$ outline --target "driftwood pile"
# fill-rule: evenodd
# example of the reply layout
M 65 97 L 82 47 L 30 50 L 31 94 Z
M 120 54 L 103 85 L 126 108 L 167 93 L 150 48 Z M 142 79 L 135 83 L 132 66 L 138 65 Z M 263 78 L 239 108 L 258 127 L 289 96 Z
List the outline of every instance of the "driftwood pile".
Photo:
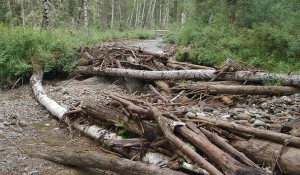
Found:
M 284 74 L 272 74 L 259 71 L 253 72 L 253 68 L 249 69 L 243 64 L 243 70 L 239 70 L 240 63 L 229 59 L 224 67 L 218 70 L 213 68 L 174 61 L 167 55 L 155 53 L 132 47 L 116 45 L 99 45 L 92 48 L 85 47 L 81 49 L 79 55 L 79 65 L 75 73 L 82 74 L 123 76 L 128 92 L 139 92 L 132 95 L 105 93 L 112 100 L 104 104 L 84 104 L 80 110 L 68 111 L 47 97 L 40 83 L 43 73 L 39 70 L 31 77 L 31 82 L 36 98 L 54 115 L 69 125 L 81 131 L 110 148 L 105 154 L 99 153 L 67 153 L 59 152 L 44 154 L 39 152 L 31 155 L 69 165 L 92 167 L 107 169 L 122 174 L 227 174 L 248 175 L 281 173 L 296 174 L 300 173 L 300 138 L 280 133 L 243 126 L 219 120 L 216 118 L 202 117 L 188 111 L 186 106 L 194 104 L 201 96 L 209 94 L 292 94 L 300 91 L 297 87 L 281 86 L 263 86 L 245 85 L 255 82 L 256 84 L 271 78 L 279 81 L 285 85 L 300 86 L 300 76 Z M 211 82 L 176 83 L 176 79 L 189 79 L 212 80 Z M 143 86 L 146 79 L 151 85 L 147 85 L 148 89 Z M 230 105 L 230 99 L 223 100 Z M 78 112 L 83 112 L 78 119 Z M 89 122 L 86 126 L 87 117 L 89 117 Z M 213 80 L 226 80 L 221 82 Z M 123 139 L 120 135 L 127 136 Z M 154 165 L 145 164 L 141 162 L 149 163 Z

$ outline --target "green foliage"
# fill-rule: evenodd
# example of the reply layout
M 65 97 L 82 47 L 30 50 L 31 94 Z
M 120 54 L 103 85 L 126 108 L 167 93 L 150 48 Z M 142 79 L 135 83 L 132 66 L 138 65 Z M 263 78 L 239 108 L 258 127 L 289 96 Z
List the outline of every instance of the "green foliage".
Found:
M 31 71 L 31 59 L 39 60 L 38 61 L 44 69 L 45 72 L 55 71 L 56 72 L 71 73 L 76 65 L 77 65 L 75 51 L 78 46 L 98 43 L 104 40 L 108 40 L 116 38 L 150 38 L 154 36 L 153 32 L 139 30 L 135 31 L 128 31 L 122 32 L 114 31 L 100 32 L 92 28 L 89 36 L 77 31 L 63 30 L 58 29 L 54 30 L 36 30 L 29 28 L 15 27 L 7 26 L 0 24 L 0 80 L 7 78 L 14 80 L 21 76 L 29 78 Z
M 120 123 L 115 124 L 115 125 L 118 129 L 119 127 L 118 134 L 122 136 L 122 138 L 125 138 L 123 139 L 127 138 L 127 131 L 125 128 L 124 130 L 125 122 L 122 122 Z
M 300 14 L 299 8 L 300 6 L 300 1 L 292 1 L 288 2 L 271 0 L 261 1 L 257 0 L 249 1 L 245 1 L 238 3 L 221 1 L 220 3 L 215 0 L 202 1 L 201 6 L 194 6 L 199 11 L 192 13 L 198 14 L 182 27 L 177 28 L 169 33 L 165 36 L 165 41 L 179 44 L 177 51 L 176 58 L 180 60 L 187 61 L 204 65 L 221 65 L 228 57 L 245 62 L 255 67 L 273 72 L 287 73 L 289 70 L 298 71 L 300 67 L 300 37 L 298 29 L 300 25 L 298 21 Z M 189 50 L 187 54 L 180 54 L 184 45 L 191 45 L 193 49 Z M 235 14 L 231 16 L 228 14 Z

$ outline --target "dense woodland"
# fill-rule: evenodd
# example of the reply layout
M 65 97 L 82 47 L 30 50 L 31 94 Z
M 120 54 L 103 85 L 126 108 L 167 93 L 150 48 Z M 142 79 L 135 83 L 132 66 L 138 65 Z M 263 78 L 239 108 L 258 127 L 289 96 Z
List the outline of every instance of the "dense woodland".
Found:
M 227 58 L 240 60 L 259 68 L 277 72 L 297 72 L 300 67 L 299 59 L 300 55 L 300 34 L 299 30 L 300 24 L 300 2 L 296 0 L 285 1 L 281 0 L 186 0 L 52 0 L 15 0 L 1 0 L 0 13 L 0 79 L 13 79 L 30 76 L 32 58 L 38 59 L 43 65 L 46 72 L 55 69 L 70 73 L 76 64 L 74 50 L 81 45 L 97 43 L 104 39 L 121 38 L 149 38 L 153 36 L 148 30 L 153 29 L 170 29 L 169 33 L 165 35 L 165 41 L 178 44 L 176 58 L 204 65 L 222 65 Z

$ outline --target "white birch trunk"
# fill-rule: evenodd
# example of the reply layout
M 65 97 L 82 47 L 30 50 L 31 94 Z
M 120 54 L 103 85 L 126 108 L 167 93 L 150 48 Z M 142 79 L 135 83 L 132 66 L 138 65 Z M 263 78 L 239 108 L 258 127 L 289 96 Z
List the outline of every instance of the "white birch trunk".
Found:
M 111 13 L 112 13 L 111 18 L 111 29 L 114 29 L 114 0 L 112 0 L 111 3 L 111 8 L 112 6 Z
M 90 67 L 80 66 L 77 68 L 77 72 L 83 74 L 104 75 L 121 76 L 133 78 L 148 79 L 152 80 L 175 79 L 188 79 L 209 80 L 214 79 L 216 75 L 214 70 L 187 70 L 165 71 L 151 71 L 139 70 L 125 69 L 111 68 L 107 68 L 103 70 L 97 67 Z M 277 80 L 281 82 L 281 84 L 295 86 L 300 86 L 300 76 L 298 75 L 279 74 L 260 72 L 240 71 L 228 73 L 218 76 L 216 80 L 228 80 L 241 81 L 258 82 L 262 82 L 272 80 Z
M 48 4 L 47 0 L 42 0 L 43 10 L 43 18 L 42 27 L 47 28 L 49 24 L 49 17 Z
M 84 19 L 85 29 L 86 34 L 90 33 L 89 32 L 88 27 L 88 9 L 87 0 L 83 0 L 84 15 Z

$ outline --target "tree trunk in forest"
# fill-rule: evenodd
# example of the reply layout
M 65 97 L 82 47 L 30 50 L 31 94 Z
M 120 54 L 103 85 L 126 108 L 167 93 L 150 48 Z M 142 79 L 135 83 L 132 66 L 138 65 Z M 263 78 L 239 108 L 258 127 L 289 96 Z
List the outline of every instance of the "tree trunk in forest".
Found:
M 122 76 L 134 78 L 149 79 L 153 80 L 172 79 L 188 79 L 209 80 L 216 77 L 214 70 L 189 70 L 167 71 L 155 71 L 135 70 L 127 69 L 107 68 L 103 70 L 97 67 L 90 67 L 78 66 L 76 72 L 82 74 L 103 75 Z M 300 86 L 300 76 L 296 75 L 280 74 L 267 73 L 261 72 L 239 71 L 235 72 L 231 72 L 223 74 L 217 77 L 217 80 L 229 80 L 240 81 L 259 82 L 263 82 L 272 79 L 277 79 L 281 80 L 281 83 L 285 85 Z
M 140 23 L 141 22 L 142 27 L 144 27 L 144 22 L 146 18 L 145 16 L 145 12 L 146 4 L 147 0 L 144 0 L 143 9 L 141 19 Z
M 300 170 L 300 149 L 288 146 L 285 147 L 278 162 L 275 162 L 276 156 L 277 158 L 280 154 L 283 145 L 266 140 L 251 138 L 250 140 L 244 141 L 235 141 L 231 143 L 235 148 L 244 153 L 250 158 L 255 161 L 261 164 L 271 166 L 277 163 L 280 168 L 280 170 L 284 173 L 293 175 L 294 174 L 299 174 Z
M 114 3 L 115 5 L 114 0 L 111 0 L 111 14 L 112 12 L 111 17 L 111 24 L 110 28 L 113 29 L 114 29 Z
M 88 25 L 88 7 L 87 0 L 83 0 L 84 15 L 84 19 L 85 29 L 85 33 L 88 34 L 89 34 Z
M 185 175 L 185 173 L 168 169 L 169 168 L 162 168 L 158 166 L 145 164 L 140 162 L 136 162 L 125 159 L 120 158 L 111 154 L 107 155 L 100 153 L 92 152 L 88 151 L 85 153 L 80 153 L 76 152 L 70 153 L 58 151 L 54 152 L 51 152 L 47 154 L 37 153 L 30 154 L 34 157 L 40 158 L 52 161 L 60 164 L 84 167 L 98 168 L 112 171 L 118 173 L 122 175 L 139 175 L 143 174 L 148 175 L 157 175 L 155 174 L 164 175 Z
M 42 0 L 43 14 L 43 16 L 42 27 L 46 29 L 48 27 L 49 23 L 49 17 L 48 4 L 47 0 Z

